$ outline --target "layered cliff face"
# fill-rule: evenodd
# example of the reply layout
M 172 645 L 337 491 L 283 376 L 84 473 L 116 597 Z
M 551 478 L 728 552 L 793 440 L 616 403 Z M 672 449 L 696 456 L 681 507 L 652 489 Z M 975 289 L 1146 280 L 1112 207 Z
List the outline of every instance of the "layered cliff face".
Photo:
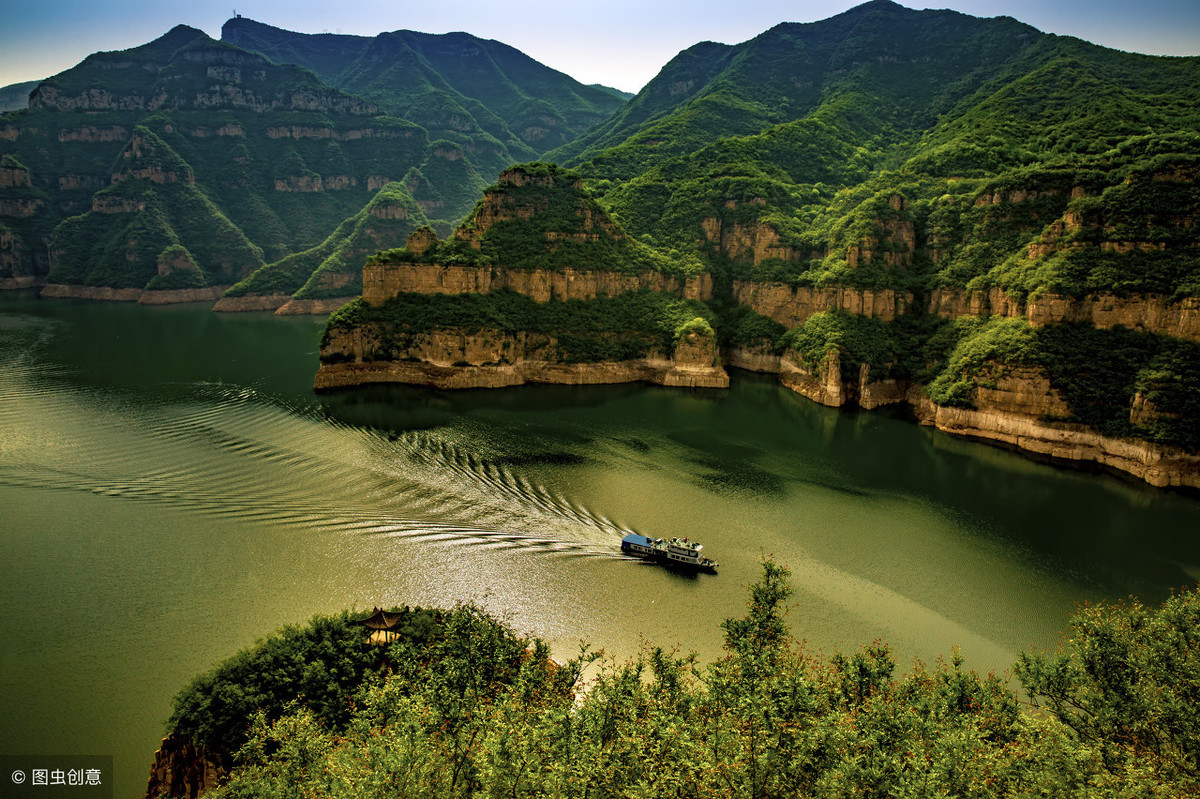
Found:
M 322 345 L 322 363 L 315 380 L 315 389 L 322 390 L 376 383 L 398 383 L 447 389 L 504 387 L 529 383 L 552 383 L 573 385 L 642 382 L 681 387 L 726 388 L 730 379 L 720 364 L 713 338 L 691 333 L 684 337 L 669 354 L 654 350 L 639 358 L 582 362 L 563 360 L 562 342 L 553 334 L 443 328 L 401 337 L 393 330 L 362 328 L 332 333 Z
M 1200 488 L 1200 453 L 1193 449 L 1159 444 L 1136 438 L 1105 435 L 1092 427 L 1067 421 L 1048 421 L 1049 418 L 1070 419 L 1070 409 L 1059 393 L 1052 388 L 1046 376 L 1037 370 L 1020 370 L 996 381 L 992 387 L 974 389 L 970 407 L 950 407 L 937 405 L 919 388 L 912 389 L 908 398 L 921 422 L 945 432 L 1009 446 L 1058 461 L 1079 465 L 1095 464 L 1131 475 L 1154 486 Z M 1133 413 L 1136 419 L 1139 408 L 1135 406 Z
M 194 799 L 214 788 L 225 778 L 228 766 L 224 758 L 207 751 L 201 746 L 173 734 L 163 739 L 160 749 L 156 751 L 145 795 L 149 799 L 165 796 L 175 799 Z
M 15 242 L 5 249 L 0 280 L 25 276 L 44 281 L 50 268 L 51 234 L 56 225 L 83 213 L 141 213 L 152 226 L 154 208 L 133 197 L 113 197 L 108 188 L 131 175 L 113 176 L 109 168 L 147 129 L 183 158 L 193 184 L 270 263 L 320 245 L 339 225 L 356 215 L 385 184 L 404 184 L 417 201 L 415 225 L 434 223 L 448 229 L 469 212 L 491 176 L 513 161 L 535 157 L 542 149 L 574 137 L 584 122 L 621 102 L 607 93 L 584 87 L 500 44 L 478 40 L 476 52 L 439 53 L 436 65 L 420 57 L 384 64 L 388 87 L 364 76 L 388 48 L 364 55 L 350 71 L 370 84 L 351 87 L 325 82 L 302 64 L 303 44 L 278 59 L 212 39 L 197 30 L 181 25 L 155 41 L 128 50 L 94 54 L 75 67 L 39 83 L 24 110 L 6 115 L 0 126 L 0 157 L 14 161 L 0 170 L 0 229 Z M 137 265 L 127 274 L 116 259 L 101 271 L 59 260 L 72 274 L 53 278 L 59 284 L 126 290 L 138 282 Z M 461 92 L 473 73 L 462 70 L 459 55 L 486 69 L 499 66 L 477 50 L 503 58 L 513 72 L 501 75 L 508 95 L 495 86 L 477 97 Z M 496 114 L 524 124 L 530 106 L 546 118 L 541 147 L 521 142 Z M 294 42 L 314 39 L 238 20 L 237 29 L 251 27 Z M 164 172 L 132 176 L 162 185 L 183 175 Z M 406 229 L 360 255 L 403 244 Z M 219 271 L 219 266 L 197 259 L 202 273 Z M 431 46 L 443 38 L 411 34 Z M 131 230 L 124 244 L 141 246 Z M 534 101 L 529 95 L 536 90 L 547 94 Z M 327 295 L 297 298 L 329 301 Z M 185 203 L 170 212 L 186 214 Z M 356 296 L 354 286 L 343 297 Z
M 915 301 L 911 292 L 888 289 L 876 290 L 845 287 L 828 288 L 794 287 L 779 283 L 738 280 L 733 282 L 733 295 L 737 302 L 789 328 L 799 325 L 815 314 L 827 311 L 837 310 L 891 322 L 908 312 Z
M 404 249 L 378 253 L 364 266 L 362 297 L 330 317 L 321 349 L 322 365 L 315 384 L 321 389 L 371 382 L 402 382 L 445 387 L 499 386 L 533 382 L 586 383 L 644 381 L 676 386 L 724 387 L 729 378 L 720 364 L 711 311 L 700 302 L 712 298 L 712 276 L 683 270 L 663 255 L 631 241 L 583 189 L 577 177 L 554 166 L 534 164 L 508 169 L 449 240 L 442 241 L 427 227 L 412 232 Z
M 364 265 L 362 298 L 371 305 L 380 305 L 399 293 L 438 294 L 487 293 L 508 290 L 530 297 L 538 302 L 576 299 L 585 300 L 645 289 L 703 302 L 713 298 L 713 278 L 707 274 L 683 276 L 651 272 L 634 274 L 606 271 L 578 270 L 568 267 L 552 271 L 543 269 L 527 270 L 503 267 L 401 263 L 383 263 L 377 261 Z
M 1200 297 L 1173 298 L 1161 295 L 1123 297 L 1112 294 L 1103 294 L 1079 298 L 1050 294 L 1024 299 L 1011 296 L 1000 287 L 988 290 L 938 289 L 931 293 L 928 308 L 929 313 L 950 319 L 966 316 L 995 315 L 1013 318 L 1025 318 L 1035 325 L 1069 322 L 1084 323 L 1103 329 L 1121 327 L 1200 342 Z

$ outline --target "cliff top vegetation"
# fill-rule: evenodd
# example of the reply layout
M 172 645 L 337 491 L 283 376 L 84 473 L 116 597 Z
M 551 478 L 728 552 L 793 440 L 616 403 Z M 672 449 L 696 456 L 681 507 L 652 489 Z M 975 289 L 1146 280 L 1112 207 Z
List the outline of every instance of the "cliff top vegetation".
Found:
M 499 266 L 518 269 L 560 271 L 567 269 L 641 273 L 655 271 L 674 274 L 697 274 L 704 270 L 696 255 L 675 250 L 661 250 L 626 235 L 584 187 L 578 174 L 552 163 L 535 162 L 515 165 L 503 172 L 448 241 L 425 234 L 419 245 L 379 252 L 371 261 L 377 263 L 435 263 L 447 265 Z
M 577 169 L 600 202 L 631 235 L 698 254 L 716 275 L 803 285 L 907 290 L 1004 288 L 1016 295 L 1118 293 L 1193 296 L 1200 291 L 1195 170 L 1187 166 L 1200 156 L 1199 58 L 1165 58 L 1118 52 L 1067 37 L 1044 34 L 1011 18 L 981 19 L 951 11 L 916 11 L 888 2 L 870 2 L 818 23 L 781 24 L 740 45 L 702 43 L 679 54 L 624 108 L 578 140 L 547 155 Z
M 585 668 L 599 657 L 587 650 L 558 667 L 549 662 L 544 644 L 512 634 L 503 625 L 470 608 L 414 615 L 414 628 L 386 650 L 366 645 L 364 632 L 324 618 L 240 654 L 190 686 L 177 700 L 176 729 L 224 696 L 237 698 L 238 764 L 214 798 L 295 795 L 354 796 L 778 796 L 929 795 L 931 790 L 955 796 L 1184 796 L 1200 789 L 1200 724 L 1188 700 L 1200 687 L 1200 650 L 1190 644 L 1200 628 L 1200 592 L 1186 590 L 1155 609 L 1135 603 L 1081 609 L 1058 653 L 1022 653 L 1014 669 L 1028 699 L 1020 699 L 1001 677 L 971 672 L 958 652 L 932 666 L 919 663 L 900 676 L 889 648 L 879 643 L 825 658 L 806 651 L 788 633 L 789 572 L 768 560 L 760 581 L 751 587 L 745 616 L 724 621 L 725 656 L 703 667 L 693 657 L 650 646 L 628 662 L 607 665 L 585 681 Z M 359 672 L 370 675 L 355 689 L 353 679 L 311 701 L 304 686 L 326 686 L 339 663 L 357 651 L 388 666 Z M 274 663 L 304 663 L 301 671 L 258 668 Z

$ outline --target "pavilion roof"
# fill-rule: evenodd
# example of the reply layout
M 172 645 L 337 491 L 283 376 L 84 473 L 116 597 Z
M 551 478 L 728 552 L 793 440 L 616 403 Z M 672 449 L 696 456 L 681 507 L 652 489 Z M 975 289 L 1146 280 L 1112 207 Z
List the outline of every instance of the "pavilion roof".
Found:
M 359 620 L 355 623 L 373 630 L 392 630 L 399 622 L 403 620 L 406 614 L 402 612 L 388 612 L 377 608 L 373 614 L 368 618 Z

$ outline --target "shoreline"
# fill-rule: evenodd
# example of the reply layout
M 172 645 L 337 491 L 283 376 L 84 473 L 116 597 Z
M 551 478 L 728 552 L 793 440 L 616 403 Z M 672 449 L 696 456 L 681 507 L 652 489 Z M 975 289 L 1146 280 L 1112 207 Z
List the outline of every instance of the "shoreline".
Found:
M 811 375 L 784 358 L 779 368 L 772 362 L 749 363 L 749 359 L 730 352 L 723 362 L 732 370 L 774 376 L 780 385 L 816 403 L 857 413 L 884 407 L 902 407 L 904 414 L 916 424 L 959 438 L 999 447 L 1060 467 L 1101 471 L 1158 488 L 1200 492 L 1200 454 L 1142 439 L 1109 437 L 1080 424 L 1044 422 L 1037 413 L 1020 413 L 998 407 L 964 408 L 937 405 L 928 398 L 920 385 L 894 380 L 868 382 L 842 381 L 836 367 L 821 375 Z M 512 364 L 480 365 L 447 365 L 415 360 L 322 364 L 313 383 L 318 394 L 382 384 L 404 385 L 449 390 L 502 388 L 537 383 L 573 385 L 594 385 L 639 382 L 670 387 L 717 389 L 728 388 L 731 377 L 721 365 L 706 370 L 674 368 L 669 360 L 647 359 L 643 361 L 563 364 L 529 361 Z

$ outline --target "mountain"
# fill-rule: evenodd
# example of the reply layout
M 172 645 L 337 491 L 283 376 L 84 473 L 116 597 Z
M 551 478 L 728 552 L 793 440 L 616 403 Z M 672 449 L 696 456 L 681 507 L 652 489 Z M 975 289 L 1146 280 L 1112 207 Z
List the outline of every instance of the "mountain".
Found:
M 846 285 L 928 290 L 936 286 L 998 285 L 1023 291 L 1083 289 L 1089 283 L 1041 270 L 1046 283 L 1014 280 L 1039 269 L 982 270 L 1025 252 L 1051 220 L 1065 214 L 1075 186 L 1090 196 L 1104 193 L 1136 173 L 1183 169 L 1197 155 L 1198 59 L 1153 57 L 1113 51 L 1073 39 L 1048 35 L 1008 18 L 980 19 L 949 11 L 913 11 L 885 0 L 874 0 L 823 22 L 780 25 L 739 46 L 700 44 L 680 54 L 633 100 L 605 123 L 548 156 L 577 166 L 609 209 L 632 233 L 679 246 L 692 246 L 734 277 L 776 278 L 809 285 Z M 976 229 L 975 212 L 946 211 L 973 207 L 976 199 L 1009 187 L 1041 194 L 1042 225 L 1010 223 L 1000 238 L 992 227 Z M 912 226 L 912 252 L 903 255 L 903 269 L 888 265 L 886 249 L 863 247 L 863 240 L 889 236 L 889 215 Z M 1148 280 L 1142 289 L 1195 292 L 1194 276 L 1176 265 L 1169 280 Z M 1187 244 L 1195 233 L 1184 212 L 1167 248 Z M 1160 199 L 1167 206 L 1195 204 L 1181 195 Z M 1136 252 L 1125 260 L 1133 271 L 1145 272 Z M 892 196 L 902 197 L 904 212 L 887 210 Z
M 627 101 L 634 98 L 635 94 L 630 92 L 626 92 L 615 88 L 606 86 L 602 84 L 589 84 L 589 86 L 611 94 L 623 101 Z
M 37 84 L 27 108 L 0 116 L 0 286 L 19 287 L 50 281 L 54 294 L 133 299 L 150 290 L 158 302 L 185 288 L 187 299 L 211 295 L 268 264 L 321 245 L 336 230 L 361 214 L 382 187 L 395 182 L 410 196 L 421 219 L 447 232 L 470 210 L 491 178 L 514 159 L 509 153 L 534 154 L 538 118 L 548 145 L 560 143 L 622 101 L 605 92 L 582 86 L 500 44 L 462 36 L 446 38 L 407 33 L 362 40 L 363 50 L 345 63 L 360 75 L 373 57 L 388 60 L 387 69 L 357 86 L 386 101 L 382 104 L 327 84 L 305 65 L 282 63 L 181 25 L 153 42 L 124 51 L 93 54 L 75 67 Z M 128 168 L 128 154 L 135 150 L 172 165 L 173 179 L 162 183 Z M 167 247 L 183 247 L 194 266 L 169 278 L 155 265 Z M 226 28 L 269 32 L 298 46 L 309 39 L 238 18 Z M 500 66 L 473 90 L 467 78 L 481 62 Z M 399 42 L 406 56 L 393 58 L 379 49 Z M 380 247 L 401 244 L 408 230 L 398 230 L 396 240 L 378 242 Z M 494 109 L 469 97 L 469 90 L 489 97 Z M 94 252 L 80 236 L 100 236 Z M 388 86 L 406 87 L 408 94 L 389 92 Z
M 41 81 L 28 81 L 0 87 L 0 113 L 21 109 L 28 106 L 29 95 Z
M 1035 29 L 1009 18 L 981 19 L 950 11 L 914 12 L 887 0 L 874 0 L 816 24 L 783 23 L 744 43 L 732 46 L 705 41 L 678 54 L 620 113 L 553 155 L 567 162 L 587 161 L 622 143 L 633 150 L 622 154 L 640 168 L 734 135 L 748 135 L 809 116 L 842 98 L 860 95 L 860 111 L 870 119 L 849 120 L 870 124 L 882 134 L 926 127 L 989 79 L 1000 77 L 1040 35 Z
M 546 155 L 572 166 L 581 189 L 622 235 L 672 259 L 702 263 L 711 326 L 724 364 L 777 374 L 784 385 L 821 403 L 869 408 L 906 402 L 922 423 L 1071 462 L 1094 461 L 1159 485 L 1200 485 L 1200 94 L 1200 58 L 1155 57 L 1114 51 L 1072 38 L 1047 35 L 1010 18 L 981 19 L 951 11 L 914 11 L 884 0 L 874 0 L 828 20 L 807 24 L 783 23 L 740 45 L 701 43 L 676 56 L 634 99 L 584 136 Z M 619 259 L 589 261 L 560 248 L 548 229 L 522 239 L 521 263 L 539 263 L 547 276 L 586 262 L 589 284 L 630 292 L 604 276 L 620 272 Z M 486 256 L 483 241 L 470 251 L 446 242 L 427 256 L 446 269 Z M 461 284 L 463 309 L 473 308 L 479 284 Z M 511 262 L 492 259 L 504 282 L 511 282 Z M 367 352 L 355 370 L 378 377 Z M 601 358 L 588 379 L 604 380 Z
M 647 381 L 676 386 L 726 387 L 729 378 L 717 362 L 711 310 L 700 301 L 711 298 L 712 285 L 700 273 L 698 260 L 656 250 L 624 234 L 583 187 L 577 175 L 551 164 L 520 164 L 504 172 L 449 240 L 439 240 L 431 228 L 416 229 L 404 246 L 369 257 L 362 272 L 362 296 L 331 315 L 321 346 L 322 366 L 316 382 L 321 389 L 373 382 L 405 382 L 449 388 L 493 387 L 533 382 L 570 383 Z
M 64 220 L 55 230 L 51 252 L 55 267 L 51 274 L 56 283 L 151 290 L 200 288 L 228 284 L 261 265 L 261 250 L 250 243 L 197 186 L 193 171 L 162 139 L 146 127 L 138 126 L 113 171 L 112 185 L 93 194 L 91 210 Z
M 435 35 L 403 30 L 366 37 L 345 35 L 293 33 L 237 16 L 223 25 L 222 40 L 264 54 L 275 62 L 298 64 L 314 71 L 326 84 L 373 101 L 391 114 L 423 126 L 433 138 L 449 140 L 469 152 L 484 173 L 492 175 L 512 163 L 527 160 L 570 141 L 617 109 L 624 101 L 612 91 L 584 85 L 507 45 L 461 33 Z
M 392 182 L 381 188 L 364 208 L 341 224 L 320 244 L 262 267 L 229 289 L 214 308 L 221 311 L 272 310 L 283 308 L 285 312 L 322 313 L 332 311 L 362 293 L 362 263 L 369 256 L 403 241 L 416 229 L 428 225 L 427 218 L 402 183 Z

